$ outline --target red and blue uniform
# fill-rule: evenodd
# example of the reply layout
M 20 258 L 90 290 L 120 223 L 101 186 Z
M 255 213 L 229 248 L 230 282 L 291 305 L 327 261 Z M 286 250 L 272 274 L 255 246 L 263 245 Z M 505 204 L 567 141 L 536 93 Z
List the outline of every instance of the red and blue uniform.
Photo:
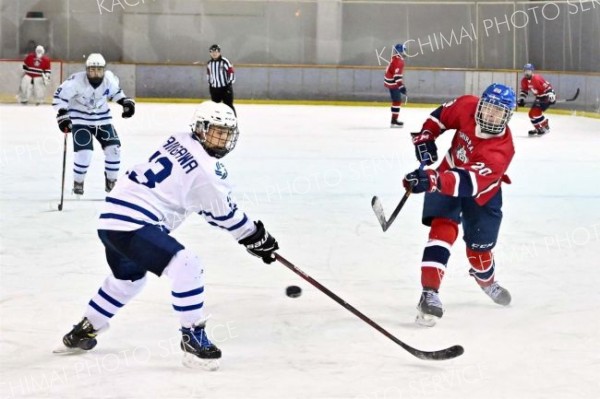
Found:
M 455 130 L 451 146 L 437 170 L 437 191 L 425 193 L 422 221 L 426 225 L 431 226 L 429 237 L 422 259 L 422 286 L 438 291 L 450 254 L 450 249 L 458 236 L 458 224 L 463 223 L 464 239 L 467 246 L 467 256 L 471 265 L 470 273 L 483 288 L 494 283 L 494 262 L 491 250 L 496 244 L 502 217 L 502 197 L 501 186 L 502 182 L 511 183 L 506 173 L 515 152 L 511 131 L 507 125 L 500 134 L 483 133 L 477 124 L 475 116 L 480 98 L 470 95 L 465 95 L 443 105 L 433 111 L 422 127 L 421 134 L 430 134 L 434 140 L 447 130 Z
M 554 103 L 554 90 L 550 83 L 538 74 L 532 74 L 530 78 L 524 76 L 521 81 L 519 98 L 524 100 L 530 91 L 536 98 L 528 114 L 531 122 L 538 132 L 546 133 L 549 129 L 549 124 L 543 113 L 548 107 Z M 548 99 L 551 94 L 552 100 Z
M 384 86 L 389 89 L 392 102 L 391 108 L 392 118 L 392 125 L 398 118 L 401 106 L 401 94 L 405 94 L 406 90 L 403 81 L 404 59 L 400 54 L 396 53 L 392 56 L 390 63 L 387 68 L 384 77 Z

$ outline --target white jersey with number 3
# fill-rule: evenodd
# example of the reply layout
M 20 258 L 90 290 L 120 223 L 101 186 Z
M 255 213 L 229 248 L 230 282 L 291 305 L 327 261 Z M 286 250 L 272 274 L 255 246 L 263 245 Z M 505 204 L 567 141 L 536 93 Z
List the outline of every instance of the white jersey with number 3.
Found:
M 126 96 L 119 86 L 119 79 L 110 71 L 105 71 L 102 83 L 96 89 L 89 83 L 86 72 L 84 71 L 73 74 L 58 87 L 54 94 L 53 101 L 54 110 L 67 109 L 69 116 L 72 121 L 73 125 L 82 125 L 95 126 L 111 124 L 112 118 L 110 110 L 108 106 L 108 101 L 119 101 Z
M 103 211 L 100 216 L 99 229 L 126 231 L 136 230 L 146 225 L 159 225 L 171 231 L 178 227 L 188 215 L 195 213 L 203 215 L 210 224 L 227 230 L 238 240 L 247 236 L 255 231 L 255 224 L 237 206 L 231 197 L 231 189 L 226 168 L 220 160 L 210 156 L 192 133 L 175 134 L 168 138 L 147 162 L 136 165 L 127 171 L 127 175 L 120 178 L 111 192 L 107 196 Z

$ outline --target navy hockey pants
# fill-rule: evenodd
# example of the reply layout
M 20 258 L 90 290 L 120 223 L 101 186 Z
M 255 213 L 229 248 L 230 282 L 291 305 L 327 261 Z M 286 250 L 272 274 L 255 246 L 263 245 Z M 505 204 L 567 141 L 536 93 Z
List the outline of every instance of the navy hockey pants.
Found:
M 184 246 L 158 226 L 148 225 L 134 231 L 98 230 L 98 235 L 105 247 L 107 261 L 116 279 L 134 281 L 142 278 L 148 270 L 160 277 L 171 260 Z
M 73 125 L 72 134 L 73 138 L 74 150 L 76 152 L 82 150 L 93 150 L 93 138 L 97 139 L 103 149 L 108 146 L 121 145 L 117 132 L 111 124 L 98 126 L 78 125 Z
M 430 226 L 433 218 L 447 218 L 463 224 L 464 233 L 463 238 L 468 248 L 477 251 L 484 251 L 491 250 L 496 244 L 502 218 L 502 193 L 500 189 L 484 206 L 478 205 L 472 197 L 453 197 L 441 194 L 437 192 L 425 194 L 422 220 L 423 224 Z

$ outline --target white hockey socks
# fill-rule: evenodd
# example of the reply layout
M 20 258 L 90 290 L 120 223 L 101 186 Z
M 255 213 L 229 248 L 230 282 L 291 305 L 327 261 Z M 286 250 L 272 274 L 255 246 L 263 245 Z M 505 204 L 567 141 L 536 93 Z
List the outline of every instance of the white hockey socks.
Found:
M 84 315 L 90 322 L 95 330 L 100 330 L 108 325 L 109 320 L 115 315 L 117 311 L 125 305 L 144 288 L 147 278 L 145 277 L 135 281 L 116 279 L 112 274 L 106 278 L 98 292 L 90 301 Z
M 172 301 L 173 307 L 179 316 L 182 327 L 190 328 L 193 325 L 201 324 L 206 320 L 204 306 L 204 271 L 199 258 L 191 251 L 185 249 L 180 251 L 173 257 L 168 266 L 164 270 L 163 275 L 167 275 L 172 280 Z
M 115 180 L 118 178 L 118 174 L 120 166 L 120 145 L 112 145 L 104 148 L 105 160 L 105 170 L 107 179 L 111 180 Z
M 79 183 L 83 183 L 85 179 L 86 174 L 92 160 L 93 150 L 81 150 L 74 153 L 74 170 L 73 168 L 74 176 L 74 181 Z

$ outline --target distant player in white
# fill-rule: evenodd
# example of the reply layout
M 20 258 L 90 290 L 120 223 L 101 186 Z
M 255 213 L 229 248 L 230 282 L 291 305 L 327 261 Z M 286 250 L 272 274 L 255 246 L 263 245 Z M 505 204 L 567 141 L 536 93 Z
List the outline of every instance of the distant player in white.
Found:
M 53 99 L 53 107 L 58 111 L 57 120 L 60 131 L 64 133 L 73 132 L 74 154 L 74 180 L 73 193 L 79 195 L 84 194 L 84 180 L 92 158 L 93 148 L 93 136 L 100 143 L 105 155 L 105 191 L 110 192 L 117 180 L 120 164 L 120 141 L 116 131 L 113 126 L 111 112 L 108 106 L 108 101 L 115 101 L 123 107 L 122 118 L 129 118 L 135 114 L 135 103 L 133 99 L 127 97 L 119 86 L 119 80 L 111 71 L 105 70 L 106 62 L 101 54 L 94 53 L 89 55 L 86 61 L 86 71 L 75 73 L 62 83 L 55 93 Z
M 210 369 L 218 367 L 217 361 L 221 356 L 221 351 L 210 341 L 205 332 L 206 312 L 204 304 L 204 281 L 203 266 L 199 258 L 169 234 L 190 214 L 200 214 L 211 224 L 227 231 L 253 255 L 261 258 L 266 263 L 272 263 L 279 243 L 265 230 L 262 222 L 253 222 L 232 200 L 228 172 L 220 159 L 235 147 L 238 135 L 237 121 L 232 109 L 223 103 L 204 102 L 195 113 L 191 133 L 176 134 L 169 137 L 150 157 L 148 161 L 137 165 L 127 171 L 127 176 L 119 180 L 106 200 L 105 206 L 100 216 L 99 236 L 106 249 L 106 257 L 112 272 L 105 280 L 97 294 L 90 301 L 83 319 L 63 338 L 64 348 L 56 351 L 90 350 L 95 346 L 97 333 L 106 328 L 111 317 L 141 291 L 146 281 L 146 273 L 150 271 L 158 276 L 166 276 L 171 280 L 172 304 L 180 319 L 182 336 L 181 348 L 184 352 L 184 365 L 192 367 L 199 366 Z

